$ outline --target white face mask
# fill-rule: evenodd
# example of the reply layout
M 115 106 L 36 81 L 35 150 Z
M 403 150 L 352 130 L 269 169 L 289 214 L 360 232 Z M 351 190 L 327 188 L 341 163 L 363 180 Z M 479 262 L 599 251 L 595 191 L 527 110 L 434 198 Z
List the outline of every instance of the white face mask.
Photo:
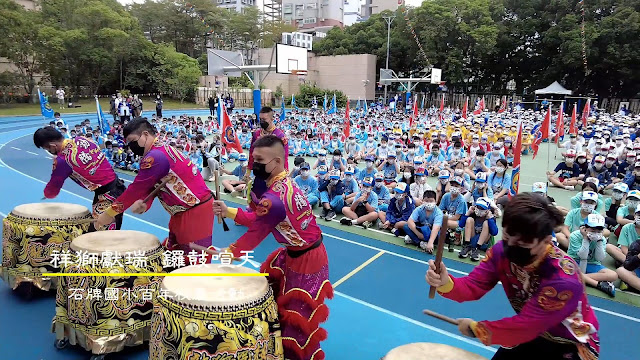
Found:
M 584 158 L 580 158 L 577 160 L 579 164 L 584 164 L 586 161 L 586 159 Z
M 366 162 L 366 167 L 370 169 L 371 168 L 373 167 L 373 162 L 369 161 Z
M 410 154 L 414 154 L 415 152 L 415 150 L 413 149 L 409 149 L 408 152 Z
M 451 194 L 454 195 L 458 195 L 460 193 L 460 189 L 457 187 L 452 187 L 450 190 Z
M 321 160 L 325 160 L 326 156 L 324 155 L 318 155 L 318 158 Z
M 620 200 L 624 197 L 624 193 L 616 191 L 615 190 L 612 194 L 612 198 L 616 200 Z
M 426 202 L 425 201 L 424 206 L 427 211 L 431 211 L 435 209 L 436 205 L 435 203 L 430 202 Z
M 614 163 L 615 162 L 611 160 L 607 160 L 606 162 L 606 166 L 611 167 Z
M 444 185 L 446 185 L 448 181 L 448 179 L 446 178 L 442 178 L 444 179 L 440 179 L 440 183 Z
M 604 164 L 600 163 L 595 163 L 594 167 L 596 170 L 600 170 L 602 169 Z
M 454 149 L 453 152 L 454 155 L 458 155 L 460 154 L 460 150 L 458 149 Z
M 383 184 L 383 182 L 381 181 L 376 181 L 375 183 L 375 187 L 377 188 L 381 188 Z
M 330 181 L 331 185 L 335 185 L 339 182 L 338 181 L 337 179 L 333 179 L 331 180 Z
M 403 176 L 405 179 L 409 179 L 411 177 L 411 173 L 406 173 L 406 171 L 403 175 Z
M 581 210 L 585 212 L 590 213 L 594 211 L 595 209 L 595 205 L 591 204 L 582 204 L 581 206 Z
M 587 238 L 591 241 L 597 241 L 601 239 L 602 237 L 602 233 L 598 232 L 587 232 Z
M 398 200 L 402 200 L 404 196 L 404 194 L 398 193 L 399 194 L 395 194 L 395 199 Z
M 495 173 L 502 174 L 504 173 L 506 169 L 503 167 L 496 167 L 495 171 L 497 172 Z
M 479 189 L 484 189 L 486 185 L 486 183 L 476 183 L 476 187 Z
M 333 160 L 335 161 L 339 161 L 341 157 L 339 156 L 333 156 Z
M 463 169 L 455 169 L 454 172 L 455 175 L 458 176 L 462 175 L 464 171 Z
M 568 164 L 571 165 L 574 163 L 574 159 L 572 158 L 568 158 L 564 161 Z
M 476 216 L 479 217 L 485 217 L 487 214 L 487 210 L 485 210 L 475 209 L 474 211 Z
M 634 199 L 634 200 L 627 199 L 625 203 L 626 203 L 628 209 L 632 210 L 630 211 L 635 211 L 639 202 L 638 201 Z
M 351 181 L 353 177 L 352 175 L 345 175 L 345 180 L 347 181 Z
M 640 226 L 640 216 L 637 216 L 633 219 L 635 219 L 635 224 L 636 226 Z
M 247 167 L 248 165 L 248 161 L 243 161 L 240 163 L 242 167 Z

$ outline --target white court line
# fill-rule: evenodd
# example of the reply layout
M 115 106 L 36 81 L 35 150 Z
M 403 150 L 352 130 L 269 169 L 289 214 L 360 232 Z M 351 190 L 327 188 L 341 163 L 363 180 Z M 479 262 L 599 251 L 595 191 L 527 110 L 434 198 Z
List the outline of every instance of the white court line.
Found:
M 38 156 L 39 154 L 29 151 L 25 151 L 28 153 Z
M 382 251 L 388 254 L 416 262 L 429 265 L 427 261 L 413 258 L 373 246 L 360 243 L 340 237 L 329 234 L 323 234 L 323 236 L 327 236 L 339 240 L 357 245 L 377 251 Z M 640 323 L 640 319 L 616 312 L 592 306 L 594 310 L 598 311 L 622 318 L 639 323 Z M 168 232 L 167 228 L 158 225 L 134 216 L 125 213 L 124 216 L 154 227 Z M 0 165 L 3 165 L 12 170 L 26 177 L 46 185 L 46 182 L 45 182 L 15 169 L 7 164 L 0 158 Z M 92 200 L 67 190 L 63 189 L 61 190 L 91 203 Z M 450 268 L 447 268 L 448 271 L 464 275 L 468 275 L 468 273 Z M 4 146 L 4 145 L 0 146 L 0 151 Z M 20 136 L 22 137 L 27 136 L 28 135 Z M 13 140 L 20 138 L 19 137 Z
M 5 217 L 7 217 L 7 214 L 5 214 L 1 212 L 0 211 L 0 216 Z
M 450 337 L 455 339 L 478 347 L 494 353 L 497 351 L 495 348 L 489 347 L 481 343 L 450 332 L 424 323 L 386 309 L 356 298 L 350 296 L 338 291 L 334 291 L 334 294 L 362 305 L 394 317 L 424 328 Z
M 16 150 L 21 151 L 21 149 L 16 147 L 11 146 L 11 148 Z

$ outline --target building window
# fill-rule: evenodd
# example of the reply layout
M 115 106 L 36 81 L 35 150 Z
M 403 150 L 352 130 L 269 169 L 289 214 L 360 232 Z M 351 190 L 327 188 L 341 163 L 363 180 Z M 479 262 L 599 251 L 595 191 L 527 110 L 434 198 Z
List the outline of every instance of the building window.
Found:
M 285 4 L 283 10 L 285 14 L 291 14 L 293 11 L 293 4 L 289 3 L 287 4 Z M 217 0 L 220 1 L 222 0 Z
M 314 1 L 313 3 L 308 3 L 306 6 L 307 9 L 317 9 L 317 5 Z
M 315 18 L 305 18 L 304 20 L 304 24 L 313 24 L 317 22 L 317 19 Z

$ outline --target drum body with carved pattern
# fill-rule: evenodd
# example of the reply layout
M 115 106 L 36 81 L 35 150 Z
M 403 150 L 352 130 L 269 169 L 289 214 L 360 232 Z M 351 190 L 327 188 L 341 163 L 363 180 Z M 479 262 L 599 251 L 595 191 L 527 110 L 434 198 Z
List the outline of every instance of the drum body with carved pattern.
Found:
M 2 266 L 0 270 L 1 276 L 9 285 L 14 290 L 20 287 L 35 287 L 41 290 L 48 291 L 57 287 L 57 277 L 44 277 L 40 274 L 58 272 L 58 268 L 52 264 L 52 254 L 68 252 L 71 241 L 78 236 L 88 231 L 89 225 L 86 220 L 91 218 L 91 212 L 85 207 L 80 205 L 63 203 L 33 203 L 16 206 L 12 211 L 3 221 Z
M 476 354 L 449 345 L 432 343 L 413 343 L 400 346 L 392 350 L 381 359 L 384 360 L 487 360 L 486 358 Z
M 258 274 L 255 270 L 233 265 L 206 264 L 183 267 L 171 273 L 194 276 L 169 276 L 165 277 L 154 307 L 150 345 L 150 360 L 196 359 L 256 359 L 283 360 L 282 342 L 278 317 L 278 306 L 265 276 L 236 276 L 240 274 Z M 197 276 L 205 273 L 216 276 Z M 217 276 L 221 274 L 229 276 Z
M 162 280 L 164 251 L 157 237 L 143 232 L 124 230 L 90 232 L 73 240 L 70 248 L 75 255 L 70 263 L 64 264 L 62 271 L 66 275 L 60 279 L 56 300 L 56 312 L 53 322 L 53 330 L 56 334 L 57 345 L 61 342 L 77 345 L 94 354 L 103 354 L 121 351 L 127 346 L 137 346 L 148 340 L 154 300 Z

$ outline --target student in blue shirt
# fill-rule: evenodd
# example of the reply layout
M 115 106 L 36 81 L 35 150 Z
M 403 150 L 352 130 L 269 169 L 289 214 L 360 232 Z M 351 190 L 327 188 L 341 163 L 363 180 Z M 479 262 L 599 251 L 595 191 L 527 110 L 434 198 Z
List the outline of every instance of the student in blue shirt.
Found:
M 114 164 L 114 163 L 112 159 L 113 157 L 113 145 L 111 141 L 106 141 L 105 144 L 105 148 L 100 151 L 104 154 L 104 155 L 111 165 L 113 168 Z
M 464 228 L 464 233 L 465 241 L 468 245 L 464 247 L 459 254 L 459 258 L 464 258 L 469 257 L 473 261 L 479 261 L 479 250 L 487 251 L 490 238 L 498 234 L 498 229 L 494 214 L 497 210 L 490 199 L 482 197 L 477 200 L 475 205 L 471 206 L 465 215 L 460 218 L 459 223 L 459 227 Z
M 436 206 L 436 196 L 435 192 L 431 190 L 427 190 L 424 194 L 423 199 L 423 204 L 415 208 L 408 219 L 406 225 L 402 228 L 406 234 L 404 241 L 407 244 L 413 244 L 418 246 L 429 253 L 433 253 L 434 244 L 441 229 L 443 220 L 443 211 Z
M 340 178 L 340 170 L 331 170 L 328 179 L 320 181 L 319 185 L 320 199 L 323 209 L 320 217 L 325 219 L 327 222 L 333 220 L 336 216 L 336 212 L 341 212 L 344 205 L 344 186 Z
M 496 166 L 494 170 L 488 177 L 487 181 L 488 185 L 491 189 L 493 191 L 495 204 L 504 208 L 509 200 L 508 194 L 511 184 L 511 174 L 507 173 L 508 166 L 506 159 L 501 159 L 497 161 Z
M 340 141 L 338 137 L 338 133 L 337 132 L 333 132 L 332 137 L 327 147 L 327 151 L 330 153 L 334 153 L 336 149 L 337 150 L 341 150 L 343 149 L 343 145 Z
M 316 169 L 322 166 L 329 168 L 329 164 L 326 158 L 327 152 L 325 149 L 320 149 L 318 152 L 318 158 L 315 163 L 312 169 Z
M 396 160 L 396 153 L 388 153 L 386 161 L 385 161 L 379 165 L 378 170 L 382 172 L 384 176 L 385 180 L 385 185 L 391 189 L 395 187 L 399 171 L 400 171 L 399 166 Z
M 380 215 L 387 211 L 391 199 L 391 195 L 389 190 L 384 184 L 384 176 L 380 173 L 378 173 L 373 177 L 375 182 L 373 190 L 378 197 L 378 207 L 380 211 Z
M 374 179 L 378 171 L 377 170 L 374 166 L 375 158 L 371 155 L 367 155 L 365 158 L 365 166 L 364 168 L 360 170 L 359 174 L 357 175 L 359 183 L 363 181 L 362 180 L 366 177 L 374 177 Z
M 355 165 L 347 165 L 345 172 L 343 183 L 344 187 L 345 203 L 347 204 L 351 204 L 354 198 L 359 191 L 360 190 L 356 179 L 355 172 Z
M 378 145 L 374 137 L 370 135 L 362 144 L 361 142 L 362 148 L 362 152 L 365 157 L 370 155 L 375 157 L 377 149 Z
M 415 204 L 409 192 L 409 188 L 406 183 L 398 183 L 394 190 L 394 196 L 387 205 L 384 211 L 380 207 L 379 216 L 380 221 L 379 226 L 382 229 L 389 229 L 394 236 L 401 236 L 404 232 L 404 227 L 415 208 Z M 384 189 L 388 191 L 386 187 L 380 185 L 379 188 Z M 376 179 L 376 187 L 378 183 Z M 383 181 L 380 178 L 380 183 Z
M 504 151 L 502 148 L 502 143 L 500 142 L 496 142 L 498 143 L 493 144 L 493 150 L 487 154 L 487 159 L 489 160 L 491 167 L 495 167 L 496 164 L 498 160 L 502 159 L 506 159 L 504 155 Z
M 425 149 L 424 148 L 422 139 L 419 136 L 415 135 L 414 135 L 412 139 L 413 139 L 413 143 L 415 147 L 415 152 L 416 156 L 424 157 L 425 153 Z
M 224 188 L 224 192 L 226 193 L 241 192 L 245 190 L 247 183 L 251 176 L 251 171 L 248 167 L 248 159 L 247 154 L 243 153 L 238 155 L 239 165 L 237 165 L 233 171 L 229 171 L 221 167 L 220 169 L 224 174 L 236 176 L 239 179 L 235 180 L 226 179 L 222 180 L 222 184 Z
M 346 164 L 347 166 L 346 160 L 342 157 L 342 153 L 341 150 L 337 149 L 333 151 L 333 156 L 329 165 L 329 171 L 336 170 L 340 171 L 341 173 L 345 171 L 346 169 Z
M 318 182 L 314 177 L 310 175 L 310 165 L 305 162 L 300 167 L 300 174 L 295 177 L 294 181 L 302 191 L 312 207 L 318 204 L 319 199 Z
M 346 157 L 352 156 L 355 160 L 359 160 L 360 158 L 361 147 L 357 143 L 355 138 L 352 134 L 348 139 L 344 146 L 344 152 Z
M 239 137 L 239 140 L 243 149 L 249 149 L 250 147 L 252 136 L 246 128 L 243 128 L 241 133 Z
M 455 176 L 450 179 L 450 187 L 449 192 L 445 193 L 442 198 L 439 206 L 441 210 L 449 215 L 447 227 L 449 229 L 458 229 L 458 222 L 461 216 L 465 215 L 467 211 L 467 203 L 461 194 L 463 187 L 463 178 Z
M 322 148 L 322 146 L 320 142 L 316 137 L 312 135 L 309 139 L 309 145 L 307 153 L 308 156 L 316 157 L 319 153 Z M 325 153 L 326 155 L 326 150 Z
M 478 149 L 475 154 L 475 157 L 472 159 L 466 172 L 471 178 L 475 179 L 475 174 L 482 172 L 490 172 L 490 162 L 485 156 L 485 151 L 482 149 Z
M 487 181 L 487 173 L 478 173 L 474 182 L 473 188 L 465 195 L 467 203 L 474 204 L 478 199 L 483 197 L 493 199 L 493 193 L 492 189 L 488 186 Z
M 373 190 L 373 178 L 368 177 L 363 180 L 361 189 L 355 196 L 351 205 L 343 207 L 342 212 L 345 216 L 340 222 L 344 225 L 348 225 L 348 226 L 361 224 L 365 229 L 370 227 L 378 218 L 378 199 L 376 194 Z
M 438 174 L 440 170 L 444 169 L 445 158 L 443 154 L 441 153 L 439 145 L 433 144 L 431 149 L 431 153 L 427 156 L 425 162 L 426 162 L 426 166 L 428 173 L 435 177 Z

